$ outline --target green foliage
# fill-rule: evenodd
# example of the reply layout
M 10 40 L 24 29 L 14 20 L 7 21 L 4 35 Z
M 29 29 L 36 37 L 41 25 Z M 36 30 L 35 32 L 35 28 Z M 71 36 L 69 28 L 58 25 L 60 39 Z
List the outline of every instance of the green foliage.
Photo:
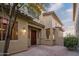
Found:
M 64 38 L 64 46 L 68 48 L 76 48 L 78 44 L 78 38 L 74 36 L 70 35 L 69 35 L 65 37 Z

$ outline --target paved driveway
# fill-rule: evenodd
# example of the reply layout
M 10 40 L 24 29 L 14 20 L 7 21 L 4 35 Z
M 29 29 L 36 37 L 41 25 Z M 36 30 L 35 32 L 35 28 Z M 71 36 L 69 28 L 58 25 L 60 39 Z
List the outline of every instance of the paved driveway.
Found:
M 27 51 L 16 54 L 12 55 L 15 56 L 79 56 L 79 52 L 73 51 L 68 51 L 65 47 L 61 46 L 49 46 L 41 45 L 37 45 L 39 46 L 34 46 L 32 47 Z

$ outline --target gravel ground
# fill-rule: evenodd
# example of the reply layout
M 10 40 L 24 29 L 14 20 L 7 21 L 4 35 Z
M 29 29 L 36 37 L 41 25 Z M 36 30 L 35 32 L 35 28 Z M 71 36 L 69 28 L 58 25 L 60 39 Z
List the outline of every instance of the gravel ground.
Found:
M 49 46 L 41 45 L 37 45 L 39 46 L 34 46 L 32 47 L 27 51 L 19 53 L 12 55 L 13 56 L 79 56 L 79 52 L 75 51 L 68 51 L 67 48 L 66 48 L 62 46 Z

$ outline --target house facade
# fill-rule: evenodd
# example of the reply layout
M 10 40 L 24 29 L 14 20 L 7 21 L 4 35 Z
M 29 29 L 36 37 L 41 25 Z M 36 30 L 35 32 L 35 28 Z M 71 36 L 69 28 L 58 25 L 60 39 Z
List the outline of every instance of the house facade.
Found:
M 54 14 L 56 13 L 52 11 L 50 12 L 46 12 L 41 14 L 40 19 L 40 23 L 44 25 L 45 25 L 45 35 L 44 33 L 45 39 L 42 40 L 42 44 L 55 45 L 63 45 L 63 28 L 62 30 L 63 25 L 56 14 Z M 49 32 L 49 33 L 48 34 L 48 32 Z M 60 36 L 60 34 L 61 34 L 61 35 Z
M 57 45 L 63 45 L 63 31 L 62 27 L 63 25 L 55 13 L 56 12 L 49 12 L 41 13 L 41 16 L 40 14 L 39 19 L 37 18 L 33 18 L 30 16 L 27 15 L 29 14 L 25 15 L 24 13 L 19 12 L 16 19 L 16 22 L 12 31 L 13 31 L 12 34 L 12 40 L 11 38 L 8 50 L 8 54 L 11 54 L 27 50 L 28 48 L 34 45 L 52 45 L 50 46 Z M 3 53 L 4 48 L 5 44 L 5 43 L 4 36 L 5 38 L 6 27 L 8 23 L 8 16 L 5 10 L 3 11 L 5 12 L 0 12 L 0 53 Z M 5 13 L 5 15 L 2 14 Z

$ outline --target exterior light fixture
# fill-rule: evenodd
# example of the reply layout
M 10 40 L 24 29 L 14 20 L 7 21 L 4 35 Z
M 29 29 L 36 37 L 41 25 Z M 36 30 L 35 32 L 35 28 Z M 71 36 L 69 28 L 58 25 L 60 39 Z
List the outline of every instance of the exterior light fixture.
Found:
M 26 32 L 25 26 L 22 30 L 22 33 L 25 34 Z

